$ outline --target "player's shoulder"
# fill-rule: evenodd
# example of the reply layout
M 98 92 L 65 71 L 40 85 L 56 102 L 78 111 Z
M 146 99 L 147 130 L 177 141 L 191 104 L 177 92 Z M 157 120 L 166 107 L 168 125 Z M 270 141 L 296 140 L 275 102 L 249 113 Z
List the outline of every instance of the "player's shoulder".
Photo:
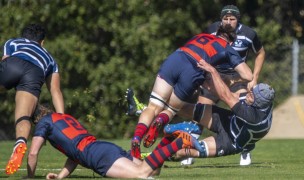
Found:
M 218 28 L 221 24 L 221 22 L 219 21 L 217 21 L 211 24 L 206 28 L 205 33 L 212 34 L 212 33 L 216 33 L 216 32 Z
M 256 36 L 257 33 L 256 32 L 253 28 L 243 24 L 239 23 L 238 27 L 237 28 L 237 34 L 245 34 L 245 35 L 250 37 L 251 36 Z

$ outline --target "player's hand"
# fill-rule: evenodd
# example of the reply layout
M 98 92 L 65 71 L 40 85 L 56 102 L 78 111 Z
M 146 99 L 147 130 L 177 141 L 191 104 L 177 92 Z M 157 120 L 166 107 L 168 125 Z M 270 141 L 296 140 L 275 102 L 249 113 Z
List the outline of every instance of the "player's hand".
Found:
M 255 85 L 257 85 L 257 81 L 255 80 L 253 80 L 247 84 L 247 89 L 248 91 L 252 90 Z
M 46 177 L 46 179 L 57 179 L 58 175 L 59 174 L 52 173 L 48 173 Z
M 204 60 L 203 59 L 198 62 L 200 63 L 197 63 L 197 66 L 202 69 L 208 72 L 212 72 L 212 71 L 214 68 Z

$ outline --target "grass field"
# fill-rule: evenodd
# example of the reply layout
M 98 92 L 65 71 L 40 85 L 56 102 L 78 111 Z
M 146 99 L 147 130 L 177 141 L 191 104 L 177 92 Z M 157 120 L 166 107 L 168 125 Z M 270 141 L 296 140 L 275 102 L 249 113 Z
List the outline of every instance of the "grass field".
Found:
M 187 168 L 181 167 L 179 162 L 165 162 L 165 163 L 160 176 L 154 178 L 157 179 L 181 179 L 185 180 L 196 179 L 238 179 L 242 180 L 247 179 L 266 179 L 264 180 L 293 179 L 304 180 L 304 158 L 303 154 L 304 144 L 304 140 L 263 140 L 259 142 L 258 141 L 256 149 L 252 152 L 252 165 L 245 167 L 238 166 L 240 155 L 235 155 L 217 158 L 197 159 L 193 165 Z M 49 172 L 58 172 L 65 162 L 65 157 L 48 144 L 43 148 L 39 158 L 38 165 L 36 173 L 37 179 L 45 179 L 45 175 Z M 21 168 L 15 175 L 7 176 L 4 171 L 5 166 L 12 149 L 13 142 L 0 142 L 0 158 L 1 156 L 0 167 L 1 171 L 0 178 L 19 179 L 26 175 L 26 157 Z M 100 176 L 92 171 L 79 166 L 68 179 L 87 179 L 100 178 Z M 125 149 L 129 149 L 130 140 L 111 140 Z M 142 151 L 150 151 L 153 149 L 147 149 L 143 148 Z

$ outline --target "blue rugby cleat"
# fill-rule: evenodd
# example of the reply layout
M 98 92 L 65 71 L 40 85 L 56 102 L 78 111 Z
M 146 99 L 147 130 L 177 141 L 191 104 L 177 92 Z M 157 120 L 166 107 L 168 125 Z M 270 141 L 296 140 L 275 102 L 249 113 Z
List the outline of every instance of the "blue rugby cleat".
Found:
M 192 121 L 188 122 L 184 121 L 185 122 L 174 124 L 167 124 L 164 128 L 164 133 L 167 134 L 172 134 L 174 132 L 179 130 L 187 132 L 191 134 L 200 135 L 202 134 L 202 130 L 200 126 L 196 123 Z

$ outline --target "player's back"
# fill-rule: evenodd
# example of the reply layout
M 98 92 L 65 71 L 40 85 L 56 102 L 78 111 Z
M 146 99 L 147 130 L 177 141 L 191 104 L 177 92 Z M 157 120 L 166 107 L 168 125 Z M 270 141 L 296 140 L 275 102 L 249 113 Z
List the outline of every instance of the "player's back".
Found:
M 80 153 L 85 147 L 87 145 L 92 141 L 96 141 L 96 138 L 90 134 L 88 132 L 76 119 L 69 115 L 63 114 L 54 113 L 43 117 L 36 126 L 35 136 L 41 136 L 48 140 L 51 144 L 54 147 L 65 154 L 69 157 L 75 160 L 79 160 Z M 88 141 L 86 137 L 92 137 Z M 82 143 L 85 138 L 86 141 Z
M 227 41 L 219 37 L 214 35 L 201 33 L 195 36 L 190 40 L 182 47 L 179 49 L 183 51 L 193 60 L 192 63 L 196 63 L 203 59 L 210 64 L 214 66 L 225 65 L 225 68 L 229 68 L 233 69 L 239 64 L 243 62 L 243 61 L 237 52 L 229 45 Z

